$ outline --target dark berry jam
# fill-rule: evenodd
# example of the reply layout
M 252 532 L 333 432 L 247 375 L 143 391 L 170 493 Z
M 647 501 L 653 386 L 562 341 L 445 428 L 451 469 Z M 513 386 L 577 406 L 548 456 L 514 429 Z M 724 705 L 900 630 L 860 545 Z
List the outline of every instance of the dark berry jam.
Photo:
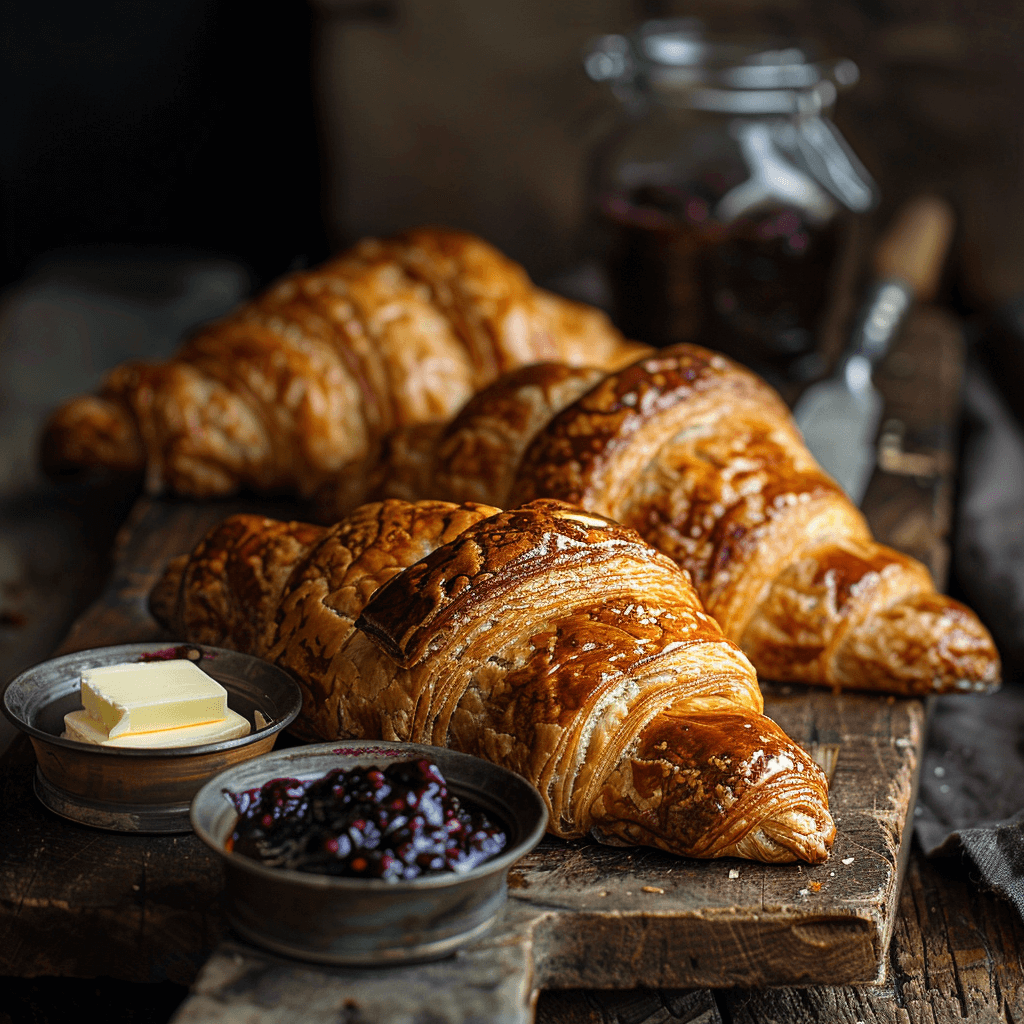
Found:
M 425 759 L 393 763 L 382 769 L 374 767 L 334 770 L 319 779 L 304 782 L 288 778 L 271 780 L 261 788 L 238 793 L 225 792 L 240 815 L 226 848 L 274 867 L 335 876 L 407 880 L 430 874 L 467 871 L 504 849 L 507 836 L 480 812 L 464 807 L 449 789 L 439 769 Z
M 203 660 L 203 652 L 192 645 L 180 645 L 141 654 L 138 659 L 139 663 L 144 663 L 173 660 L 186 660 L 197 662 Z
M 720 196 L 746 175 L 731 176 L 708 175 L 683 187 L 649 185 L 600 197 L 600 214 L 611 230 L 606 261 L 614 297 L 616 323 L 628 336 L 659 347 L 682 342 L 699 342 L 727 353 L 770 377 L 785 375 L 812 352 L 831 296 L 832 282 L 847 243 L 845 219 L 839 218 L 819 226 L 795 209 L 778 205 L 723 225 L 712 215 Z

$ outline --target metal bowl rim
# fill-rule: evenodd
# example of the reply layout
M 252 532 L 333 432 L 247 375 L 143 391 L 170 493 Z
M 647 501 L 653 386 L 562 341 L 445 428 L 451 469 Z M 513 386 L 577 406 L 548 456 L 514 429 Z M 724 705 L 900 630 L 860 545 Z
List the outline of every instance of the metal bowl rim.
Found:
M 220 795 L 224 777 L 237 770 L 249 771 L 259 763 L 307 754 L 311 757 L 334 753 L 340 744 L 364 744 L 398 750 L 406 749 L 420 751 L 430 745 L 384 740 L 338 740 L 330 742 L 271 751 L 226 769 L 209 779 L 196 794 L 191 803 L 190 816 L 193 832 L 231 868 L 271 880 L 333 891 L 353 890 L 400 894 L 430 888 L 447 888 L 481 879 L 508 868 L 537 845 L 545 833 L 548 820 L 547 808 L 539 791 L 524 778 L 511 770 L 464 752 L 441 748 L 446 754 L 481 762 L 504 777 L 506 782 L 521 786 L 535 805 L 536 819 L 526 835 L 515 844 L 466 872 L 445 872 L 407 880 L 360 879 L 269 867 L 251 858 L 224 849 L 197 820 L 199 805 Z M 446 773 L 446 780 L 452 788 L 460 789 L 458 780 Z M 501 798 L 494 798 L 501 807 L 507 806 Z
M 171 640 L 146 642 L 86 648 L 42 661 L 15 676 L 4 689 L 2 709 L 6 718 L 17 728 L 31 737 L 47 744 L 97 756 L 151 759 L 162 757 L 182 758 L 217 753 L 243 747 L 283 731 L 295 720 L 301 710 L 302 702 L 301 689 L 289 673 L 279 666 L 252 655 L 230 649 L 205 644 Z M 29 677 L 43 669 L 50 668 L 59 670 L 62 664 L 87 655 L 119 652 L 127 657 L 133 654 L 141 654 L 177 646 L 191 647 L 210 653 L 213 658 L 222 655 L 245 659 L 258 663 L 282 682 L 287 682 L 292 690 L 291 706 L 287 713 L 264 729 L 254 730 L 245 736 L 214 743 L 177 747 L 147 748 L 113 747 L 67 739 L 38 729 L 17 716 L 8 703 L 8 694 Z

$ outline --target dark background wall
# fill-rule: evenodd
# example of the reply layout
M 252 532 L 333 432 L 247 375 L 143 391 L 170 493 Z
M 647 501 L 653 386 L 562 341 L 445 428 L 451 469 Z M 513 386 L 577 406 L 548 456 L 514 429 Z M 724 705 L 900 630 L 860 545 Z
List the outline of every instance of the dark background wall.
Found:
M 979 303 L 1024 289 L 1024 263 L 1022 7 L 1016 0 L 347 0 L 98 0 L 94 2 L 3 0 L 0 64 L 0 284 L 16 281 L 39 256 L 65 245 L 178 245 L 240 259 L 260 282 L 370 231 L 390 231 L 423 220 L 443 220 L 478 230 L 545 277 L 579 256 L 579 225 L 587 213 L 582 188 L 585 156 L 612 112 L 610 94 L 581 73 L 580 51 L 591 35 L 627 28 L 648 17 L 699 13 L 726 27 L 818 36 L 862 67 L 862 81 L 840 103 L 839 122 L 882 184 L 887 209 L 919 187 L 937 188 L 953 197 L 961 214 L 958 275 Z
M 43 254 L 60 247 L 83 245 L 148 245 L 181 246 L 241 259 L 261 278 L 283 271 L 291 260 L 321 257 L 326 245 L 321 216 L 320 174 L 309 63 L 312 12 L 302 1 L 250 2 L 243 0 L 40 0 L 3 0 L 0 39 L 0 247 L 2 283 L 15 281 Z

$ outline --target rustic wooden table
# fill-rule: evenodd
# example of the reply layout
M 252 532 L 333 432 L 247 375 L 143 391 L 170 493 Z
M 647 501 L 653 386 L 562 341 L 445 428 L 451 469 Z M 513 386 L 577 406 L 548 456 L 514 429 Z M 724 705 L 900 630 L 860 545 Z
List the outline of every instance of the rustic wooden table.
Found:
M 114 979 L 140 986 L 190 986 L 175 1021 L 305 1021 L 468 1020 L 611 1021 L 799 1022 L 1012 1021 L 1024 1019 L 1023 925 L 1006 904 L 980 890 L 960 863 L 932 864 L 904 842 L 909 857 L 900 893 L 879 886 L 875 933 L 892 941 L 876 957 L 886 974 L 880 984 L 740 988 L 734 978 L 788 976 L 784 934 L 776 950 L 762 942 L 749 950 L 739 972 L 706 966 L 708 988 L 618 988 L 613 986 L 664 983 L 674 975 L 658 957 L 671 938 L 633 943 L 641 962 L 592 961 L 587 952 L 598 945 L 581 925 L 572 969 L 532 976 L 517 967 L 516 950 L 531 938 L 514 926 L 442 963 L 410 971 L 349 972 L 294 964 L 261 953 L 231 937 L 218 906 L 219 869 L 194 837 L 154 838 L 97 833 L 54 818 L 39 805 L 31 792 L 32 753 L 20 740 L 9 749 L 0 768 L 4 841 L 0 862 L 0 975 L 15 978 Z M 920 310 L 879 376 L 893 428 L 884 471 L 876 474 L 864 505 L 878 537 L 923 559 L 940 581 L 946 577 L 956 411 L 962 356 L 958 326 L 938 310 Z M 169 544 L 179 544 L 230 509 L 142 501 L 137 503 L 117 539 L 110 582 L 66 636 L 61 650 L 151 638 L 154 626 L 137 612 Z M 913 739 L 905 739 L 896 774 L 904 781 L 898 815 L 909 805 L 918 750 Z M 891 702 L 889 717 L 915 719 L 920 702 Z M 841 957 L 829 978 L 862 977 Z M 834 934 L 822 929 L 822 962 L 832 956 Z M 175 539 L 150 527 L 161 521 L 174 521 Z M 892 742 L 911 735 L 905 726 L 889 726 Z M 888 870 L 898 872 L 899 828 Z M 592 988 L 535 988 L 567 982 Z M 106 1019 L 116 1021 L 114 1006 L 107 1003 Z M 877 807 L 879 816 L 893 815 L 892 807 Z

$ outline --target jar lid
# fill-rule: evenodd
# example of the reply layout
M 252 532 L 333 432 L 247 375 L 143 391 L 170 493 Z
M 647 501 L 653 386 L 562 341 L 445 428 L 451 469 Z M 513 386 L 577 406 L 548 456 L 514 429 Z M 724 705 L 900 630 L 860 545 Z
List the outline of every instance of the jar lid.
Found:
M 822 59 L 814 45 L 769 38 L 725 38 L 711 35 L 699 18 L 649 20 L 630 36 L 606 35 L 593 42 L 585 57 L 584 66 L 591 79 L 654 92 L 663 101 L 701 110 L 740 114 L 773 114 L 817 113 L 834 105 L 838 89 L 854 85 L 860 76 L 856 64 L 848 59 Z
M 605 35 L 594 42 L 584 57 L 584 66 L 591 79 L 610 83 L 613 91 L 635 116 L 646 111 L 652 98 L 662 105 L 728 115 L 727 126 L 748 167 L 750 178 L 718 201 L 715 217 L 727 223 L 769 197 L 782 198 L 822 221 L 831 215 L 834 199 L 852 211 L 865 212 L 877 204 L 878 190 L 872 178 L 828 116 L 839 89 L 854 85 L 860 73 L 852 60 L 822 58 L 815 45 L 767 38 L 718 37 L 710 34 L 698 18 L 647 21 L 630 35 Z

